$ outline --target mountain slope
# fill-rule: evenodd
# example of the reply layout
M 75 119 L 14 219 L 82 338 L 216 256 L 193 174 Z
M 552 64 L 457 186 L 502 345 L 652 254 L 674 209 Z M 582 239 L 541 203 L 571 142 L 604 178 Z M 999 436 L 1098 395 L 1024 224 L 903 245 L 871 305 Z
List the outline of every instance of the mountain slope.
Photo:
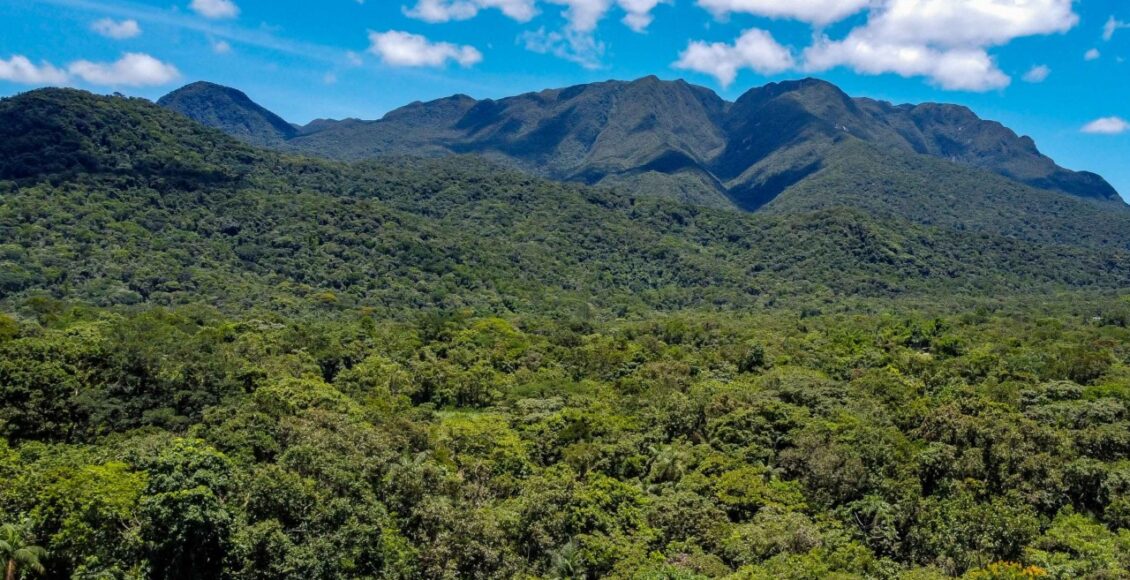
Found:
M 658 174 L 666 177 L 653 194 L 715 206 L 726 206 L 730 203 L 704 166 L 725 144 L 719 125 L 727 104 L 709 91 L 684 83 L 665 83 L 652 76 L 632 83 L 608 82 L 478 102 L 464 96 L 413 104 L 390 113 L 380 121 L 332 125 L 298 137 L 286 144 L 289 149 L 341 159 L 354 160 L 390 154 L 424 154 L 477 153 L 507 165 L 555 179 L 590 183 L 634 183 Z
M 207 82 L 197 82 L 184 87 L 160 99 L 158 105 L 178 112 L 205 125 L 219 129 L 247 143 L 262 146 L 277 146 L 298 135 L 298 130 L 278 116 L 257 104 L 240 91 Z
M 737 204 L 748 209 L 759 208 L 824 165 L 836 144 L 855 140 L 872 145 L 877 151 L 928 156 L 963 166 L 984 170 L 1032 187 L 1105 202 L 1118 206 L 1123 205 L 1115 189 L 1095 174 L 1065 170 L 1040 153 L 1030 138 L 1020 137 L 999 123 L 982 120 L 967 108 L 955 105 L 932 104 L 896 106 L 868 99 L 853 99 L 831 84 L 813 78 L 800 81 L 777 83 L 751 90 L 737 100 L 727 116 L 728 146 L 712 168 L 725 182 Z
M 991 172 L 1032 187 L 1122 206 L 1118 193 L 1097 174 L 1065 170 L 1040 153 L 1031 139 L 1019 136 L 998 123 L 982 120 L 964 106 L 933 104 L 897 106 L 869 99 L 853 99 L 831 84 L 814 79 L 771 84 L 751 90 L 730 104 L 709 90 L 680 81 L 668 82 L 650 77 L 631 82 L 611 81 L 479 102 L 462 95 L 427 103 L 414 103 L 375 121 L 316 122 L 278 147 L 339 159 L 356 160 L 391 154 L 438 155 L 464 152 L 484 155 L 499 162 L 554 179 L 630 187 L 652 195 L 712 206 L 757 210 L 820 169 L 835 144 L 855 139 L 885 150 L 924 155 Z M 198 114 L 195 119 L 225 129 Z
M 480 311 L 558 313 L 587 308 L 616 315 L 655 309 L 745 308 L 785 302 L 803 304 L 847 296 L 947 296 L 1111 288 L 1130 286 L 1130 255 L 1119 244 L 1039 242 L 986 233 L 925 226 L 893 215 L 873 217 L 846 204 L 819 209 L 747 214 L 632 196 L 606 189 L 548 182 L 464 156 L 433 160 L 406 159 L 351 165 L 290 157 L 251 148 L 144 101 L 92 95 L 74 90 L 41 90 L 0 102 L 0 235 L 7 241 L 0 255 L 0 300 L 43 294 L 104 304 L 205 302 L 230 311 L 298 312 L 361 307 L 388 313 L 437 308 L 472 308 Z
M 783 193 L 764 208 L 767 213 L 784 214 L 816 211 L 837 207 L 852 207 L 878 219 L 897 218 L 956 231 L 984 232 L 1034 242 L 1097 248 L 1107 247 L 1130 249 L 1130 213 L 1055 192 L 1037 189 L 969 167 L 956 166 L 941 159 L 897 151 L 893 152 L 856 140 L 848 140 L 827 151 L 822 169 Z

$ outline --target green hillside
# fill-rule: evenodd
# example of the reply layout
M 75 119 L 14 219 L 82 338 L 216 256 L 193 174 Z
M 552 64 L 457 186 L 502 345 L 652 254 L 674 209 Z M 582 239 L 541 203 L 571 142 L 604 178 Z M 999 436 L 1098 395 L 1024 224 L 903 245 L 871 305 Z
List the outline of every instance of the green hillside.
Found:
M 857 141 L 840 144 L 828 157 L 823 169 L 787 190 L 765 208 L 766 212 L 777 214 L 803 213 L 845 206 L 856 208 L 878 219 L 903 219 L 927 226 L 934 226 L 948 230 L 984 233 L 1037 243 L 1095 248 L 1130 249 L 1130 211 L 1107 204 L 1096 204 L 1048 191 L 1027 187 L 1004 178 L 925 156 L 884 151 Z
M 802 303 L 846 296 L 880 297 L 1033 292 L 1126 287 L 1130 270 L 1123 242 L 1091 243 L 1071 230 L 1085 219 L 1094 233 L 1094 212 L 1062 216 L 1062 228 L 1042 239 L 957 231 L 949 224 L 916 224 L 891 212 L 869 216 L 870 207 L 844 195 L 812 211 L 748 215 L 665 202 L 627 192 L 557 184 L 523 176 L 471 158 L 385 161 L 348 166 L 250 149 L 147 103 L 59 90 L 38 92 L 5 101 L 0 108 L 0 175 L 21 178 L 6 183 L 0 225 L 5 235 L 2 289 L 9 300 L 39 294 L 100 304 L 185 304 L 203 300 L 234 313 L 257 307 L 288 311 L 365 307 L 388 313 L 425 307 L 460 308 L 499 313 L 573 311 L 589 303 L 606 315 L 692 307 L 733 308 Z M 845 189 L 855 186 L 848 177 L 868 174 L 862 165 L 840 179 Z M 1063 203 L 1079 211 L 1089 204 L 1068 200 Z M 1003 211 L 985 195 L 987 211 Z
M 378 121 L 317 121 L 280 142 L 279 132 L 261 121 L 271 115 L 234 89 L 198 82 L 165 96 L 159 103 L 239 138 L 307 154 L 352 161 L 391 155 L 441 156 L 460 153 L 483 155 L 499 163 L 556 180 L 627 187 L 642 194 L 700 205 L 755 211 L 826 165 L 840 144 L 863 142 L 896 157 L 909 154 L 944 160 L 955 168 L 971 168 L 1000 176 L 1013 183 L 1093 201 L 1113 209 L 1126 209 L 1117 192 L 1100 175 L 1064 169 L 1039 151 L 1034 142 L 995 122 L 981 119 L 966 107 L 943 104 L 900 105 L 849 96 L 833 84 L 813 78 L 771 84 L 751 89 L 731 104 L 704 87 L 649 76 L 633 81 L 608 81 L 479 101 L 463 94 L 394 110 Z M 251 138 L 247 127 L 258 126 Z
M 241 91 L 205 82 L 196 82 L 158 100 L 157 104 L 165 108 L 176 111 L 205 125 L 219 129 L 249 144 L 263 146 L 277 146 L 298 135 L 298 130 L 278 116 L 255 103 Z
M 146 101 L 46 89 L 0 101 L 0 554 L 16 578 L 162 580 L 525 578 L 890 580 L 1130 577 L 1130 253 L 1125 212 L 919 155 L 889 155 L 857 140 L 832 145 L 827 164 L 753 214 L 673 202 L 629 187 L 605 188 L 545 181 L 477 157 L 395 158 L 346 164 L 257 149 Z

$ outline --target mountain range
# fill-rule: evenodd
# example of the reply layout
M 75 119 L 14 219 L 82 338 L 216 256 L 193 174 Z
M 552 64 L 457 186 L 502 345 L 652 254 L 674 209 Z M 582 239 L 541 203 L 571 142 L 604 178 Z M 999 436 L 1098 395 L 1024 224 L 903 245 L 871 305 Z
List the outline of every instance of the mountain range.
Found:
M 474 154 L 551 179 L 625 187 L 633 191 L 717 207 L 735 207 L 749 211 L 762 209 L 865 145 L 886 159 L 925 156 L 998 175 L 1030 187 L 1114 205 L 1124 205 L 1115 189 L 1097 174 L 1067 170 L 1040 152 L 1031 138 L 1019 136 L 999 123 L 983 120 L 966 107 L 942 104 L 897 105 L 866 98 L 852 98 L 832 84 L 815 79 L 775 83 L 751 90 L 730 103 L 708 89 L 680 81 L 663 81 L 653 76 L 629 82 L 613 81 L 543 91 L 496 100 L 478 100 L 462 95 L 404 106 L 375 121 L 321 119 L 303 127 L 290 125 L 237 90 L 208 83 L 195 83 L 163 97 L 158 103 L 250 143 L 342 160 L 356 160 L 391 155 Z
M 460 97 L 400 109 L 379 122 L 325 121 L 295 127 L 235 90 L 200 83 L 160 101 L 50 87 L 0 99 L 0 526 L 9 577 L 183 580 L 501 578 L 892 580 L 1130 578 L 1130 213 L 1096 177 L 1062 170 L 1013 133 L 947 106 L 898 107 L 848 98 L 818 81 L 771 85 L 730 104 L 689 85 L 644 79 L 486 102 Z
M 390 315 L 434 309 L 567 315 L 588 310 L 610 316 L 691 308 L 739 309 L 788 304 L 846 305 L 853 298 L 949 300 L 962 296 L 979 299 L 1085 290 L 1104 292 L 1130 286 L 1130 214 L 1121 204 L 1026 185 L 978 167 L 885 147 L 840 132 L 797 142 L 777 155 L 817 156 L 820 166 L 753 212 L 737 211 L 720 196 L 716 207 L 656 194 L 645 185 L 602 187 L 549 180 L 498 164 L 498 155 L 405 155 L 411 148 L 368 161 L 346 162 L 293 153 L 296 140 L 329 136 L 338 126 L 276 142 L 283 151 L 253 146 L 146 100 L 44 88 L 0 101 L 0 304 L 49 298 L 105 305 L 205 303 L 230 312 L 306 313 L 361 308 Z M 445 125 L 423 113 L 442 110 L 450 117 L 467 105 L 460 97 L 443 107 L 419 105 L 389 116 L 417 127 Z M 280 126 L 256 107 L 259 123 L 245 119 L 227 130 L 248 141 L 251 130 Z M 234 122 L 240 118 L 221 104 L 208 119 Z M 679 177 L 680 171 L 656 172 L 655 182 Z M 251 102 L 229 94 L 227 105 Z M 721 140 L 717 159 L 730 159 Z M 357 125 L 368 132 L 384 122 Z M 670 136 L 691 131 L 671 126 Z

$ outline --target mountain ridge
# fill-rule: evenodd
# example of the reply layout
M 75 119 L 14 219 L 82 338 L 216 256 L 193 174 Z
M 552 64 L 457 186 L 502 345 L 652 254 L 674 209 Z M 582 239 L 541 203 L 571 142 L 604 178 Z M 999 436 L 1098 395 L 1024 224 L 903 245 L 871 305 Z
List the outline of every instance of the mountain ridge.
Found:
M 1029 188 L 976 170 L 906 153 L 894 167 L 875 146 L 854 139 L 839 147 L 831 164 L 762 212 L 744 213 L 658 199 L 629 190 L 550 181 L 471 157 L 397 158 L 347 164 L 253 147 L 143 99 L 98 96 L 71 89 L 43 89 L 0 101 L 0 233 L 9 242 L 0 249 L 0 304 L 41 296 L 107 305 L 208 303 L 228 312 L 264 308 L 306 313 L 363 308 L 390 314 L 425 309 L 474 309 L 480 312 L 572 312 L 590 307 L 616 318 L 636 312 L 690 308 L 731 309 L 829 303 L 846 298 L 987 296 L 1126 288 L 1130 280 L 1130 212 L 1112 212 L 1077 198 Z M 922 189 L 938 182 L 949 196 L 966 195 L 969 202 L 956 204 Z M 867 189 L 859 184 L 890 183 L 890 187 Z
M 194 119 L 254 143 L 341 160 L 355 160 L 398 154 L 433 156 L 457 153 L 483 155 L 495 161 L 553 179 L 643 188 L 655 195 L 711 206 L 757 210 L 817 171 L 837 144 L 853 138 L 889 149 L 937 158 L 991 172 L 1029 186 L 1120 206 L 1124 205 L 1114 188 L 1097 174 L 1066 170 L 1041 153 L 1031 138 L 1019 135 L 998 122 L 983 120 L 966 106 L 932 103 L 898 105 L 867 98 L 852 98 L 833 84 L 813 78 L 775 83 L 753 88 L 731 103 L 706 88 L 681 80 L 667 81 L 651 76 L 631 81 L 609 81 L 531 92 L 505 98 L 477 100 L 463 94 L 397 108 L 378 120 L 318 120 L 279 141 L 277 133 L 250 139 L 194 112 L 181 110 Z M 177 100 L 178 90 L 161 100 Z
M 185 115 L 204 124 L 221 130 L 254 145 L 271 147 L 279 145 L 299 135 L 299 129 L 272 112 L 254 102 L 243 91 L 199 80 L 167 95 L 157 101 L 158 105 Z

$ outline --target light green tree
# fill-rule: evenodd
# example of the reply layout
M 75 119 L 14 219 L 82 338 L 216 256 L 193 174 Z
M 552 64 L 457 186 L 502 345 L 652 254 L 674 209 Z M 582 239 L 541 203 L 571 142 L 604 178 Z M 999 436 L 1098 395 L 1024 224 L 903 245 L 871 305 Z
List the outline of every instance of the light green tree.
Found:
M 9 524 L 0 525 L 0 557 L 5 563 L 5 580 L 16 580 L 19 570 L 28 570 L 41 574 L 45 572 L 45 568 L 42 562 L 47 556 L 47 552 L 44 548 L 32 544 L 32 538 L 27 525 Z

